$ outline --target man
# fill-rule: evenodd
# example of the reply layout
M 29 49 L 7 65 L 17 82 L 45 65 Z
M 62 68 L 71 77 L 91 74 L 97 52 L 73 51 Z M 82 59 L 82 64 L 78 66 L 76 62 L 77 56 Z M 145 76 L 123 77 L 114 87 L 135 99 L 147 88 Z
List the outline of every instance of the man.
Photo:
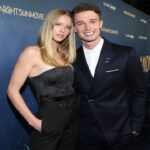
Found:
M 100 36 L 100 29 L 102 28 L 103 22 L 101 19 L 101 13 L 98 6 L 88 3 L 82 3 L 75 7 L 72 11 L 72 16 L 75 30 L 78 34 L 81 40 L 82 45 L 77 51 L 77 59 L 74 65 L 75 69 L 75 85 L 80 103 L 80 118 L 79 141 L 79 145 L 78 150 L 133 150 L 132 146 L 134 142 L 135 137 L 140 133 L 144 119 L 145 107 L 145 88 L 144 77 L 140 61 L 132 48 L 111 43 Z

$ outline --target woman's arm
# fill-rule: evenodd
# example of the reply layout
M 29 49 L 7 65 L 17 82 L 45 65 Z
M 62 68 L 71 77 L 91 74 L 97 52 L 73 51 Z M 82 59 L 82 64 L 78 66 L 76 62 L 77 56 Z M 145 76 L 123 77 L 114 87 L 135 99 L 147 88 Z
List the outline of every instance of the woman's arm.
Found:
M 27 106 L 23 98 L 20 93 L 20 90 L 30 73 L 34 67 L 36 63 L 35 62 L 36 52 L 33 47 L 27 47 L 20 56 L 16 64 L 13 72 L 11 78 L 8 88 L 8 95 L 10 100 L 14 106 L 18 111 L 30 125 L 40 132 L 41 130 L 41 120 L 40 120 L 34 116 Z

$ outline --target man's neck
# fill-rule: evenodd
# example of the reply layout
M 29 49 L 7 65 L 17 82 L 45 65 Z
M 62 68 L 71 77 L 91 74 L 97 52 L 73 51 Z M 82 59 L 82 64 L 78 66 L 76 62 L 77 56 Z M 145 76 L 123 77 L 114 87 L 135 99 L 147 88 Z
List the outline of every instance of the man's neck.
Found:
M 86 41 L 82 41 L 83 46 L 90 50 L 94 49 L 98 44 L 100 42 L 101 38 L 100 36 L 94 41 L 89 41 L 91 42 Z

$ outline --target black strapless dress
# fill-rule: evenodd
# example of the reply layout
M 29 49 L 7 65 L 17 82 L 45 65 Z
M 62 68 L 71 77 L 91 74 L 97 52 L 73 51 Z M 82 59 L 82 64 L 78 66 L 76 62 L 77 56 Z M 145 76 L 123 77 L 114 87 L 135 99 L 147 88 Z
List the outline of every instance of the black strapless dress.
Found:
M 38 97 L 39 108 L 36 114 L 36 116 L 42 120 L 42 129 L 41 133 L 35 130 L 33 132 L 31 140 L 31 150 L 74 150 L 75 148 L 77 134 L 78 122 L 78 108 L 75 100 L 73 94 L 74 94 L 74 90 L 72 86 L 73 82 L 73 68 L 69 66 L 64 66 L 66 67 L 58 67 L 48 70 L 37 76 L 33 77 L 30 78 L 31 82 L 33 85 L 37 93 Z

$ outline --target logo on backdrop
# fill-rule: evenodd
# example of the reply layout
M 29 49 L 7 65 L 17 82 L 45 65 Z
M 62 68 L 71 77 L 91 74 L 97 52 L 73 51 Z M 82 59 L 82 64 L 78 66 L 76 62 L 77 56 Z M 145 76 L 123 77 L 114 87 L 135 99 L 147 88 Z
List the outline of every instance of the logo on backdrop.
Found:
M 46 16 L 42 13 L 40 13 L 36 11 L 25 10 L 21 8 L 18 8 L 5 5 L 0 5 L 0 13 L 11 15 L 14 15 L 23 17 L 27 17 L 39 20 L 44 20 L 44 16 Z
M 147 20 L 141 18 L 140 21 L 146 24 L 147 24 Z
M 125 34 L 125 37 L 130 39 L 134 39 L 134 35 L 130 34 Z
M 120 34 L 119 33 L 119 31 L 117 30 L 112 29 L 108 28 L 102 28 L 101 31 L 104 32 L 116 35 Z
M 103 1 L 103 5 L 109 8 L 114 11 L 116 11 L 116 7 L 111 4 L 104 2 Z
M 141 40 L 148 40 L 148 37 L 146 36 L 140 35 L 137 37 Z
M 136 18 L 136 15 L 128 11 L 124 10 L 123 13 L 128 16 L 134 18 Z

